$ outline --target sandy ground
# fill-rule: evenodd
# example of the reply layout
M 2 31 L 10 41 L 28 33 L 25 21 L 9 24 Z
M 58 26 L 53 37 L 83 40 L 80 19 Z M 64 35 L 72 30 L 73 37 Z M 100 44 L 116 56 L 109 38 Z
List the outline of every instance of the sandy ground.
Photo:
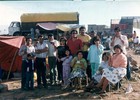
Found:
M 125 81 L 127 80 L 125 78 L 122 82 L 122 87 L 118 90 L 112 90 L 103 95 L 99 95 L 94 93 L 95 92 L 85 92 L 81 89 L 82 90 L 73 91 L 72 89 L 66 90 L 61 90 L 61 86 L 59 85 L 51 86 L 50 85 L 48 89 L 43 89 L 45 88 L 40 89 L 36 88 L 32 91 L 24 91 L 20 89 L 20 79 L 14 79 L 10 80 L 2 82 L 2 84 L 7 84 L 8 86 L 8 91 L 6 92 L 1 92 L 0 95 L 0 100 L 33 100 L 56 99 L 96 99 L 113 100 L 140 100 L 140 82 L 139 78 L 138 80 Z M 140 64 L 140 60 L 139 62 L 140 55 L 136 55 L 130 50 L 129 49 L 128 54 L 131 55 L 138 63 L 139 66 Z M 130 94 L 125 94 L 126 88 L 128 87 L 128 83 L 132 84 L 133 92 L 129 93 Z M 135 72 L 139 74 L 140 71 Z M 35 84 L 36 86 L 36 83 Z

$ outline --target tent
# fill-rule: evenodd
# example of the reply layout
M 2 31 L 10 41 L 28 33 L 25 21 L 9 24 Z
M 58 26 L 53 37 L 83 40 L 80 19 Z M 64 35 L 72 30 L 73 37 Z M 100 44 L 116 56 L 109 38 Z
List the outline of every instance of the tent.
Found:
M 67 24 L 55 23 L 37 23 L 37 26 L 39 26 L 44 29 L 47 30 L 54 30 L 58 29 L 65 32 L 65 31 L 69 31 L 71 29 Z
M 21 71 L 21 65 L 22 61 L 20 56 L 18 54 L 19 49 L 24 42 L 24 37 L 22 36 L 0 36 L 0 65 L 3 70 L 11 72 L 17 71 Z

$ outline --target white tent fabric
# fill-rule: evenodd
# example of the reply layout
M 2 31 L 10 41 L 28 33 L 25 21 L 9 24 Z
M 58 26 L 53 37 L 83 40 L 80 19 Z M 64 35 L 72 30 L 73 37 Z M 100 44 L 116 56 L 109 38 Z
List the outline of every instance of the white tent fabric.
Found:
M 37 23 L 37 25 L 46 30 L 55 30 L 57 25 L 56 23 Z
M 54 30 L 58 29 L 64 31 L 69 31 L 71 29 L 69 25 L 65 24 L 55 23 L 37 23 L 37 25 L 46 30 Z

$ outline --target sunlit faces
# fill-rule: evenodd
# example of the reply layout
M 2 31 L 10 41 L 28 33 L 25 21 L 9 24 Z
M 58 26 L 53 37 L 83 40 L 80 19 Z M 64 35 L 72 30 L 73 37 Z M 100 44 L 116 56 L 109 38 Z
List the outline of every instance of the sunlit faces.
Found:
M 73 37 L 77 37 L 78 34 L 77 31 L 73 31 L 72 34 Z
M 28 39 L 27 40 L 27 44 L 32 44 L 32 39 L 30 38 Z
M 82 34 L 84 34 L 86 31 L 86 29 L 81 29 L 80 32 Z
M 121 53 L 121 49 L 119 48 L 115 48 L 114 50 L 116 54 L 117 54 Z
M 117 31 L 114 31 L 116 36 L 120 36 L 121 32 L 120 34 L 120 31 L 116 30 Z
M 78 54 L 78 58 L 80 59 L 83 58 L 83 55 L 80 51 Z
M 65 51 L 66 56 L 69 56 L 70 55 L 70 51 L 68 50 Z

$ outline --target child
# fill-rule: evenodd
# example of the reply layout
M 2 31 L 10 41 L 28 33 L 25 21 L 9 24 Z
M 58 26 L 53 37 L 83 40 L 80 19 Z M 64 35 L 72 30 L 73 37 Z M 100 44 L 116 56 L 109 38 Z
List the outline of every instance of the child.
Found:
M 99 36 L 98 38 L 97 36 L 93 38 L 93 44 L 90 46 L 88 54 L 87 60 L 89 60 L 91 67 L 92 79 L 98 69 L 100 64 L 101 64 L 102 56 L 102 55 L 104 48 L 100 43 L 100 41 Z
M 26 67 L 26 82 L 25 89 L 27 90 L 31 89 L 32 91 L 34 87 L 34 62 L 33 64 L 34 60 L 32 59 L 32 55 L 31 54 L 27 54 Z
M 95 75 L 94 75 L 92 80 L 86 88 L 85 91 L 89 91 L 98 83 L 99 83 L 102 77 L 103 70 L 106 68 L 109 68 L 108 62 L 110 54 L 109 52 L 104 52 L 102 56 L 102 60 L 101 65 Z
M 72 58 L 70 51 L 71 50 L 66 50 L 65 53 L 66 56 L 62 58 L 61 57 L 61 61 L 63 61 L 62 66 L 63 64 L 63 79 L 64 85 L 63 89 L 67 88 L 68 84 L 69 86 L 69 81 L 68 81 L 70 74 L 70 69 L 71 71 L 70 65 Z

